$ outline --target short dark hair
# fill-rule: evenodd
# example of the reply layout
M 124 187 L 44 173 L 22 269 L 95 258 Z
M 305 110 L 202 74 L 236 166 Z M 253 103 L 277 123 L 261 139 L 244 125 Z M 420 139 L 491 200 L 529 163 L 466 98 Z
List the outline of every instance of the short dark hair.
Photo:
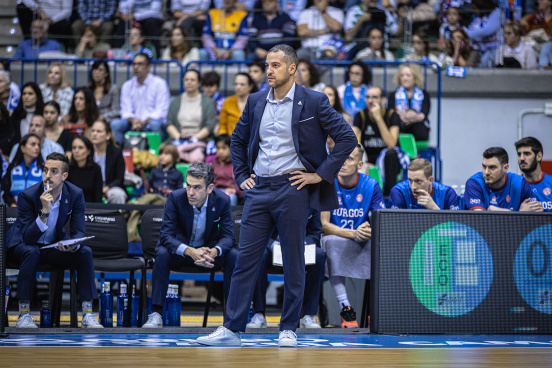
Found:
M 197 178 L 204 179 L 206 186 L 208 186 L 213 183 L 215 175 L 213 166 L 210 165 L 203 162 L 196 162 L 191 165 L 186 172 L 187 176 L 191 176 Z
M 69 170 L 69 165 L 70 165 L 68 157 L 64 154 L 58 153 L 59 152 L 56 152 L 49 154 L 46 159 L 46 161 L 49 160 L 60 161 L 63 163 L 62 166 L 62 173 L 70 171 Z
M 266 70 L 266 65 L 264 61 L 260 59 L 256 59 L 247 65 L 249 67 L 256 66 L 260 68 L 263 72 L 263 74 Z
M 141 56 L 145 58 L 146 60 L 146 65 L 149 65 L 151 63 L 151 59 L 149 55 L 143 52 L 139 52 L 141 53 L 137 53 L 133 58 L 133 60 L 137 58 L 135 57 Z
M 211 86 L 215 85 L 220 88 L 221 76 L 215 71 L 210 71 L 203 74 L 202 83 L 203 86 Z
M 504 148 L 500 147 L 493 147 L 486 149 L 483 154 L 483 158 L 488 159 L 495 157 L 498 159 L 501 165 L 505 165 L 509 163 L 509 159 L 508 154 Z
M 230 146 L 231 142 L 231 136 L 227 134 L 222 134 L 214 138 L 215 142 L 215 145 L 219 143 L 219 142 L 223 142 L 226 144 L 224 145 Z
M 371 84 L 372 78 L 372 74 L 368 66 L 363 61 L 359 60 L 354 60 L 347 68 L 347 72 L 345 75 L 345 79 L 347 83 L 349 80 L 349 73 L 352 67 L 356 65 L 363 69 L 363 79 L 362 84 L 364 84 L 368 86 Z
M 192 72 L 196 73 L 198 80 L 198 81 L 201 85 L 202 78 L 200 72 L 196 69 L 189 69 L 184 73 L 184 77 L 188 72 Z
M 515 143 L 516 150 L 522 147 L 530 147 L 534 154 L 536 155 L 540 152 L 541 153 L 543 153 L 543 147 L 540 141 L 537 139 L 533 137 L 524 137 Z
M 284 54 L 284 60 L 285 60 L 288 67 L 294 63 L 297 68 L 298 64 L 298 59 L 297 54 L 294 48 L 288 45 L 284 44 L 278 44 L 270 49 L 267 53 L 282 51 Z
M 357 152 L 357 156 L 360 161 L 362 161 L 363 157 L 365 151 L 363 147 L 360 143 L 357 143 L 356 149 L 358 150 Z

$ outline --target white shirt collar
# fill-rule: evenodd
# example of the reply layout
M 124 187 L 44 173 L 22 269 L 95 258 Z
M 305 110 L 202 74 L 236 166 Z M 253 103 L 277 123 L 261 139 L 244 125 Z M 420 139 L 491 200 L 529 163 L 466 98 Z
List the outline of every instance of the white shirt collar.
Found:
M 296 83 L 294 82 L 291 88 L 286 95 L 281 101 L 275 101 L 274 99 L 273 92 L 273 88 L 270 88 L 269 92 L 267 96 L 267 101 L 272 103 L 276 103 L 287 100 L 288 99 L 291 101 L 293 101 L 294 95 L 295 93 Z

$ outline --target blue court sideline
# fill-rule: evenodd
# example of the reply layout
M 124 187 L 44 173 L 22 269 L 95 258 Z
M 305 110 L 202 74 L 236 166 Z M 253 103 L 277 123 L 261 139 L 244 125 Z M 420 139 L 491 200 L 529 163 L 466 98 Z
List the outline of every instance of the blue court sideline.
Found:
M 403 336 L 381 335 L 337 335 L 311 334 L 305 335 L 299 334 L 298 339 L 298 347 L 303 348 L 432 348 L 447 348 L 451 349 L 464 348 L 508 348 L 539 347 L 548 348 L 552 347 L 552 335 L 415 335 Z M 88 347 L 120 347 L 124 346 L 143 347 L 202 347 L 194 341 L 200 335 L 182 334 L 102 334 L 94 335 L 89 334 L 45 335 L 30 335 L 14 334 L 7 338 L 0 339 L 0 347 L 13 346 L 28 346 L 65 347 L 69 346 Z M 245 334 L 242 338 L 242 346 L 256 348 L 277 347 L 277 335 Z

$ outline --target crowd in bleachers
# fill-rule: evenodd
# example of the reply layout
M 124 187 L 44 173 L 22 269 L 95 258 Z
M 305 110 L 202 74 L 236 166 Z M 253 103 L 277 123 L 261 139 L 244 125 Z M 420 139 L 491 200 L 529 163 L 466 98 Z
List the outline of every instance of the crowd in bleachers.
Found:
M 286 43 L 296 48 L 300 58 L 336 60 L 422 60 L 436 62 L 444 66 L 477 67 L 486 68 L 494 66 L 529 69 L 552 67 L 552 44 L 550 38 L 552 22 L 552 5 L 550 0 L 520 2 L 485 0 L 464 1 L 460 0 L 296 0 L 292 1 L 264 0 L 120 0 L 40 0 L 23 0 L 17 6 L 17 12 L 25 40 L 16 48 L 15 57 L 32 58 L 44 53 L 64 52 L 81 57 L 104 57 L 132 59 L 138 52 L 146 53 L 151 59 L 178 60 L 185 64 L 193 60 L 246 60 L 263 59 L 270 48 L 278 43 Z

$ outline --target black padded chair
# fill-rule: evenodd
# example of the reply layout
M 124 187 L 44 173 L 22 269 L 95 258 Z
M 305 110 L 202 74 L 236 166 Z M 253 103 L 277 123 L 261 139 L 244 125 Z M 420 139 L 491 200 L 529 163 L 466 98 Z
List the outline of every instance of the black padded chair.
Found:
M 60 320 L 62 299 L 64 275 L 65 268 L 41 262 L 38 267 L 37 272 L 47 272 L 50 274 L 49 283 L 49 290 L 54 292 L 49 294 L 49 304 L 52 317 L 51 322 L 53 327 L 60 327 Z M 74 328 L 78 327 L 77 310 L 77 301 L 75 268 L 70 268 L 70 327 Z M 18 209 L 15 207 L 6 207 L 6 233 L 14 223 L 18 215 Z M 7 260 L 6 265 L 6 269 L 13 269 L 19 270 L 20 265 L 16 262 L 12 260 Z
M 138 315 L 138 326 L 142 326 L 143 316 L 143 312 L 147 310 L 146 279 L 146 266 L 143 258 L 127 258 L 128 248 L 128 238 L 126 224 L 123 214 L 116 210 L 85 209 L 85 214 L 86 230 L 87 236 L 95 236 L 95 238 L 86 241 L 86 245 L 90 247 L 93 251 L 95 270 L 101 272 L 129 272 L 130 276 L 129 285 L 134 285 L 134 271 L 141 271 L 141 286 L 140 301 Z M 127 309 L 126 327 L 130 327 L 131 321 L 131 308 Z M 131 286 L 128 291 L 132 291 Z
M 165 209 L 148 209 L 142 217 L 142 244 L 144 256 L 147 259 L 148 267 L 153 267 L 156 255 L 155 249 L 159 238 L 164 210 Z M 203 267 L 191 265 L 193 266 L 183 266 L 176 269 L 170 269 L 174 272 L 185 273 L 209 273 L 210 277 L 208 285 L 208 291 L 204 311 L 203 327 L 207 327 L 207 321 L 210 309 L 211 299 L 213 290 L 215 274 L 220 268 L 207 269 Z M 225 311 L 225 302 L 223 299 L 223 314 Z

